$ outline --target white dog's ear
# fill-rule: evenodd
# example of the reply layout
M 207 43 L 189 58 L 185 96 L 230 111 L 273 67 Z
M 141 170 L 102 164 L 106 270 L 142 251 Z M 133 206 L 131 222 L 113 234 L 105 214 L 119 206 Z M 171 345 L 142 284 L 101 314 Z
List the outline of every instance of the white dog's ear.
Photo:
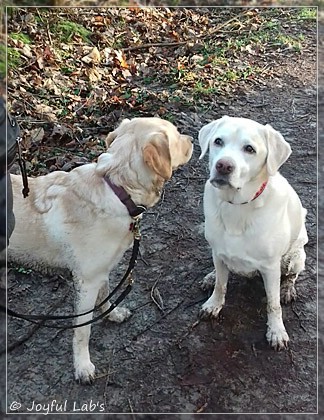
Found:
M 168 140 L 164 134 L 156 133 L 152 135 L 151 134 L 149 142 L 143 149 L 143 155 L 144 161 L 148 166 L 152 170 L 158 175 L 164 179 L 167 180 L 171 178 L 172 173 L 171 158 Z
M 208 149 L 211 131 L 213 130 L 215 123 L 215 121 L 213 121 L 208 124 L 202 127 L 199 132 L 198 136 L 199 144 L 201 149 L 201 153 L 198 159 L 202 159 L 205 155 Z
M 220 122 L 221 121 L 226 118 L 230 118 L 226 116 L 223 116 L 223 117 L 214 121 L 213 121 L 206 125 L 201 128 L 198 135 L 198 138 L 201 150 L 201 156 L 200 154 L 199 159 L 203 158 L 207 152 L 209 146 L 209 142 L 213 133 L 217 128 Z
M 272 128 L 269 124 L 265 125 L 266 133 L 267 148 L 268 152 L 266 164 L 267 166 L 267 170 L 270 176 L 275 174 L 284 162 L 287 160 L 291 153 L 291 148 L 288 142 L 287 143 L 281 133 Z

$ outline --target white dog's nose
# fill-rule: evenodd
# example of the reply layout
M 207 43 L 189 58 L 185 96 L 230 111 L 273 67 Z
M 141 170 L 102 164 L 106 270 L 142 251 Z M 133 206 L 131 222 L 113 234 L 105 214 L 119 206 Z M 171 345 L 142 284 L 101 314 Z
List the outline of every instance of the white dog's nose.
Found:
M 220 159 L 216 164 L 216 171 L 221 175 L 228 175 L 233 172 L 234 168 L 235 170 L 235 165 L 233 161 L 230 159 Z

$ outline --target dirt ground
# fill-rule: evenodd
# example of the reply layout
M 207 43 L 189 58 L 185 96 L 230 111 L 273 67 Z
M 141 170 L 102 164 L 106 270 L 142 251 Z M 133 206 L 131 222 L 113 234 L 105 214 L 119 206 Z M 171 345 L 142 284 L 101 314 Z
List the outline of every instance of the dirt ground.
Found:
M 162 201 L 144 215 L 142 226 L 143 237 L 141 255 L 135 271 L 135 284 L 125 303 L 132 311 L 132 317 L 121 326 L 103 320 L 92 327 L 90 353 L 97 370 L 97 378 L 92 386 L 81 386 L 73 380 L 72 347 L 72 331 L 59 332 L 33 326 L 15 319 L 8 319 L 7 390 L 7 411 L 17 413 L 46 412 L 48 404 L 55 403 L 52 412 L 75 413 L 315 413 L 317 409 L 317 193 L 317 141 L 316 40 L 309 51 L 284 63 L 277 77 L 257 89 L 244 92 L 222 104 L 215 102 L 213 110 L 206 113 L 179 113 L 174 120 L 179 129 L 195 138 L 193 157 L 188 165 L 180 169 L 166 185 Z M 203 236 L 202 194 L 207 175 L 207 160 L 200 161 L 197 134 L 202 125 L 225 114 L 251 118 L 263 123 L 270 123 L 283 134 L 292 147 L 293 153 L 281 170 L 295 188 L 308 211 L 307 224 L 308 237 L 306 271 L 300 275 L 297 285 L 298 300 L 292 304 L 283 307 L 283 318 L 291 341 L 288 351 L 274 352 L 265 341 L 266 322 L 266 302 L 261 278 L 247 279 L 232 275 L 229 284 L 226 303 L 219 320 L 197 322 L 200 306 L 209 296 L 199 288 L 202 278 L 212 270 L 211 252 Z M 45 277 L 34 272 L 27 274 L 10 271 L 8 277 L 9 306 L 21 312 L 46 312 L 57 304 L 65 314 L 73 309 L 73 288 L 71 282 L 59 277 Z M 129 252 L 112 277 L 112 283 L 116 283 L 127 267 Z M 164 304 L 163 312 L 152 300 L 151 293 L 154 287 L 158 288 Z

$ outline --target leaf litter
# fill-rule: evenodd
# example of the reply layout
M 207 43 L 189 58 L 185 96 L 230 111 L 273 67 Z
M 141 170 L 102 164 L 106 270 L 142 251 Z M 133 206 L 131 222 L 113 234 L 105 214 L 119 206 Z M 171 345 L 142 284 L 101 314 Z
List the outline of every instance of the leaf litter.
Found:
M 62 167 L 38 165 L 39 160 L 57 152 L 57 147 L 68 147 L 73 155 L 83 156 L 90 161 L 98 156 L 104 149 L 104 137 L 124 117 L 157 115 L 173 122 L 181 112 L 197 113 L 221 105 L 240 92 L 264 84 L 266 79 L 274 78 L 282 61 L 301 52 L 308 39 L 299 33 L 299 10 L 292 8 L 175 8 L 163 7 L 147 8 L 133 6 L 116 8 L 10 8 L 8 23 L 8 45 L 16 58 L 8 61 L 8 87 L 11 110 L 17 117 L 23 129 L 26 148 L 24 152 L 27 159 L 34 162 L 29 167 L 30 175 L 37 175 L 47 170 Z M 54 125 L 64 127 L 62 135 L 51 135 Z M 41 124 L 44 131 L 42 139 L 32 137 Z M 37 143 L 39 158 L 35 156 L 33 143 Z M 62 152 L 63 166 L 68 157 Z

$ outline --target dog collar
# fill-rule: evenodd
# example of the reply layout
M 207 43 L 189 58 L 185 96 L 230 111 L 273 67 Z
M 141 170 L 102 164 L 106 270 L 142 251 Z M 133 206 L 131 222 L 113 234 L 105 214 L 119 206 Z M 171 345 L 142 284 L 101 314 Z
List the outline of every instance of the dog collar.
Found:
M 105 176 L 104 179 L 106 182 L 108 184 L 119 199 L 126 207 L 130 216 L 134 218 L 138 216 L 143 213 L 147 209 L 146 206 L 142 205 L 137 206 L 131 198 L 131 196 L 126 192 L 124 188 L 120 186 L 116 186 L 116 185 L 112 183 L 108 176 Z
M 261 195 L 265 188 L 268 182 L 269 181 L 264 181 L 266 182 L 263 182 L 260 188 L 255 194 L 253 198 L 249 201 L 248 201 L 241 203 L 234 203 L 230 201 L 228 201 L 228 203 L 233 204 L 238 204 L 238 205 L 242 204 L 246 204 L 253 201 Z

